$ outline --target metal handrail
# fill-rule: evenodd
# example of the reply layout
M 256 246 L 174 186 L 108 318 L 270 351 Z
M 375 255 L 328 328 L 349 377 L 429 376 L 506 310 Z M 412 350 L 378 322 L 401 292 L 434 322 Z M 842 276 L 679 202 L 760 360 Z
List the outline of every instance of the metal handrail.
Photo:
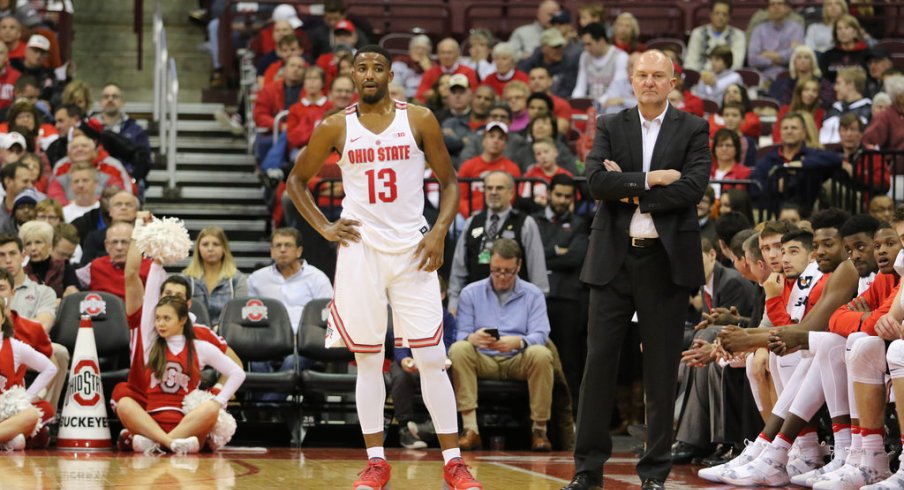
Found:
M 176 141 L 178 121 L 178 104 L 179 84 L 176 64 L 174 59 L 170 57 L 168 65 L 168 88 L 166 101 L 169 108 L 168 113 L 169 115 L 168 128 L 169 135 L 167 139 L 168 149 L 166 155 L 168 179 L 168 189 L 176 189 Z
M 279 136 L 279 130 L 280 124 L 283 119 L 287 119 L 289 112 L 288 110 L 281 110 L 274 118 L 274 122 L 272 128 L 272 134 L 273 144 L 276 144 Z
M 175 60 L 169 56 L 167 38 L 159 0 L 158 0 L 153 21 L 154 42 L 155 46 L 153 119 L 157 124 L 159 143 L 159 153 L 166 157 L 167 181 L 167 190 L 176 189 L 176 142 L 178 123 L 178 102 L 179 86 L 178 75 Z

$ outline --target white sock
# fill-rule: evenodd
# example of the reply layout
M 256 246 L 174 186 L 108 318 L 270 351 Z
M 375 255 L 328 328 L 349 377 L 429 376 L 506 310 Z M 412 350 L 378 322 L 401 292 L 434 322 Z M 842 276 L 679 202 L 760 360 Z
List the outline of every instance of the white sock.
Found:
M 850 427 L 839 430 L 833 434 L 834 442 L 834 450 L 837 451 L 842 450 L 851 446 L 852 442 L 852 435 Z
M 790 449 L 792 445 L 793 441 L 789 441 L 785 439 L 782 435 L 777 435 L 773 440 L 771 444 L 773 448 L 779 449 L 787 453 Z
M 412 353 L 421 378 L 421 388 L 424 402 L 432 418 L 437 434 L 458 434 L 456 399 L 450 379 L 445 369 L 446 355 L 444 347 L 440 344 L 431 347 L 413 348 Z
M 385 384 L 382 371 L 383 365 L 383 352 L 375 354 L 368 354 L 356 353 L 355 357 L 358 368 L 356 387 L 356 407 L 362 432 L 366 434 L 371 434 L 382 432 L 384 428 L 384 410 L 386 395 Z
M 366 449 L 367 453 L 368 459 L 377 458 L 386 460 L 385 456 L 384 447 L 380 446 L 376 447 L 371 447 Z
M 818 434 L 814 431 L 797 437 L 798 444 L 802 452 L 812 451 L 818 447 L 819 443 L 818 438 Z
M 461 453 L 459 448 L 450 448 L 452 449 L 443 450 L 442 455 L 444 460 L 444 464 L 448 464 L 450 460 L 461 457 Z
M 881 434 L 871 433 L 862 438 L 862 448 L 865 453 L 884 451 L 884 439 Z
M 541 431 L 545 433 L 547 429 L 547 422 L 545 421 L 533 421 L 532 428 L 532 430 L 537 430 Z

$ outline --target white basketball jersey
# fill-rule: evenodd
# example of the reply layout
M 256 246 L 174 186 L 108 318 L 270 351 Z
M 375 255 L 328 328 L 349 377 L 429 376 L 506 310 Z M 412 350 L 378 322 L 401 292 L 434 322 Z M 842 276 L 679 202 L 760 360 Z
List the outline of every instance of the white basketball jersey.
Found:
M 357 104 L 346 108 L 346 136 L 343 154 L 337 165 L 341 168 L 344 193 L 342 217 L 360 221 L 362 225 L 359 230 L 363 241 L 374 248 L 385 252 L 398 253 L 418 244 L 428 228 L 423 212 L 424 201 L 423 178 L 426 164 L 424 152 L 417 145 L 408 120 L 407 103 L 395 100 L 395 115 L 391 124 L 380 134 L 375 134 L 363 126 L 358 119 Z

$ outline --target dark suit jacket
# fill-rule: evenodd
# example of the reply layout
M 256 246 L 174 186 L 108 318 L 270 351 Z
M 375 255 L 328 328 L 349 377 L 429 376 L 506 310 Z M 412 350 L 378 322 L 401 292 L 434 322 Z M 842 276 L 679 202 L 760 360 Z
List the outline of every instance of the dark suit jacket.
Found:
M 589 246 L 581 277 L 584 282 L 596 286 L 605 286 L 616 276 L 629 249 L 629 225 L 637 205 L 620 202 L 621 198 L 638 197 L 641 212 L 652 214 L 656 229 L 670 259 L 671 281 L 695 291 L 704 281 L 698 219 L 696 215 L 696 205 L 703 196 L 708 180 L 712 158 L 708 145 L 708 123 L 703 119 L 670 106 L 665 115 L 652 155 L 650 170 L 673 169 L 681 171 L 681 178 L 670 185 L 645 189 L 645 174 L 642 169 L 642 141 L 640 116 L 637 108 L 626 109 L 616 114 L 602 116 L 597 119 L 597 131 L 593 146 L 587 157 L 586 175 L 590 192 L 594 199 L 602 201 L 592 222 Z M 607 159 L 618 163 L 623 172 L 607 172 L 602 162 Z
M 713 272 L 713 307 L 729 308 L 735 306 L 741 316 L 750 316 L 753 310 L 756 290 L 754 284 L 745 278 L 736 270 L 716 263 Z M 704 301 L 704 311 L 708 313 L 708 308 Z

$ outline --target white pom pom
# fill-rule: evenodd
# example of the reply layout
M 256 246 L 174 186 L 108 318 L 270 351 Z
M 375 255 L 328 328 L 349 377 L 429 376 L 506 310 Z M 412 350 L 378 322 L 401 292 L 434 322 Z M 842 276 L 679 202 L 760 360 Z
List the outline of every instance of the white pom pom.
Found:
M 231 439 L 235 433 L 237 424 L 233 416 L 225 410 L 220 408 L 216 424 L 208 435 L 208 446 L 215 451 L 225 446 Z M 184 397 L 182 407 L 185 415 L 203 403 L 214 398 L 213 394 L 207 391 L 199 390 L 195 390 Z
M 172 264 L 180 261 L 188 257 L 192 244 L 183 221 L 177 218 L 165 217 L 160 219 L 156 219 L 150 223 L 135 228 L 132 237 L 140 251 L 146 256 L 158 260 L 164 264 Z
M 0 395 L 0 421 L 5 420 L 32 406 L 30 398 L 27 394 L 25 389 L 19 386 L 14 386 Z

